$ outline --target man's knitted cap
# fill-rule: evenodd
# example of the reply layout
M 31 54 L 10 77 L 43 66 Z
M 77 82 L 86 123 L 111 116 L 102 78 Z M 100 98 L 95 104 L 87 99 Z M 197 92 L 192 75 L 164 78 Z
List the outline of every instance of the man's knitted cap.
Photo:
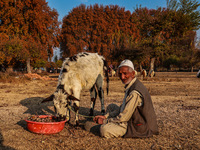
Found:
M 123 66 L 127 66 L 133 69 L 134 71 L 134 66 L 132 62 L 133 61 L 131 61 L 127 59 L 123 60 L 120 64 L 118 68 L 122 67 Z

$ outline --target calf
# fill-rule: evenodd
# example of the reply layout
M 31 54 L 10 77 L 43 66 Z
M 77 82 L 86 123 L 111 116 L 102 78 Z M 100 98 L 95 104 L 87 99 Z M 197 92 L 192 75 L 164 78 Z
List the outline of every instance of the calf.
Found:
M 149 74 L 149 78 L 150 76 L 151 78 L 155 76 L 155 74 L 154 70 L 151 70 Z
M 84 52 L 68 58 L 63 62 L 61 71 L 59 76 L 57 88 L 55 92 L 49 97 L 42 101 L 44 102 L 53 100 L 55 111 L 60 118 L 70 120 L 69 108 L 68 110 L 67 106 L 71 104 L 71 100 L 74 100 L 74 104 L 73 106 L 76 113 L 76 117 L 75 119 L 77 126 L 78 124 L 78 115 L 77 115 L 79 108 L 80 95 L 82 90 L 85 89 L 90 89 L 91 103 L 90 115 L 93 115 L 94 105 L 95 107 L 95 102 L 97 97 L 97 93 L 96 89 L 97 87 L 99 97 L 101 102 L 101 113 L 103 114 L 105 113 L 104 102 L 103 82 L 104 74 L 104 69 L 107 69 L 107 64 L 104 58 L 96 53 L 88 53 Z M 107 94 L 108 92 L 108 88 L 109 80 L 107 71 L 105 71 L 105 72 L 107 79 Z
M 147 77 L 147 73 L 145 69 L 143 69 L 140 74 L 143 78 Z

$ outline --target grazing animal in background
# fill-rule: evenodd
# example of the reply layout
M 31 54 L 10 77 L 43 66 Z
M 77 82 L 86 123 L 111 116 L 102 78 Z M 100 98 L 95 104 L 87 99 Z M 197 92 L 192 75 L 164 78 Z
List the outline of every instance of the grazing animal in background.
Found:
M 151 78 L 155 76 L 155 74 L 154 70 L 151 70 L 149 74 L 149 78 L 150 76 Z
M 117 73 L 113 70 L 115 69 L 111 69 L 110 74 L 111 77 L 114 77 L 116 74 Z
M 140 74 L 143 78 L 146 77 L 147 77 L 147 73 L 145 69 L 143 69 Z
M 71 100 L 75 101 L 74 102 L 73 107 L 76 113 L 76 115 L 75 120 L 77 125 L 79 124 L 79 120 L 78 116 L 80 96 L 82 90 L 85 89 L 90 89 L 91 103 L 90 115 L 93 115 L 94 108 L 96 99 L 97 97 L 97 93 L 96 89 L 98 90 L 98 94 L 101 102 L 101 113 L 103 114 L 105 113 L 104 102 L 103 80 L 104 76 L 104 69 L 105 71 L 106 69 L 105 74 L 107 78 L 107 93 L 108 95 L 109 80 L 107 68 L 107 64 L 104 57 L 99 55 L 96 53 L 89 53 L 83 52 L 68 58 L 66 58 L 62 65 L 62 68 L 59 76 L 57 88 L 55 92 L 49 97 L 41 102 L 45 102 L 53 100 L 55 111 L 61 120 L 66 118 L 69 122 L 70 118 L 70 112 L 67 106 L 71 104 Z

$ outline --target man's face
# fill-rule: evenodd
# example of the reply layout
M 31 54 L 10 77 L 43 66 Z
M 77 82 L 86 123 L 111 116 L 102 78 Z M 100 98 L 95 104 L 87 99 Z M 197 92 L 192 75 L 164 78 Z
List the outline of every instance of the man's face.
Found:
M 133 80 L 135 76 L 135 72 L 134 71 L 130 71 L 129 67 L 127 66 L 123 66 L 119 68 L 119 76 L 123 84 L 129 84 L 132 80 L 132 78 Z

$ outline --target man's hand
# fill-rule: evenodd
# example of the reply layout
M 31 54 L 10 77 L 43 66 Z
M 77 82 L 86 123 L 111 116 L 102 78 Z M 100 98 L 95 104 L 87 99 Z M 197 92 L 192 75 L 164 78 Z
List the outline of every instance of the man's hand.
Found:
M 95 122 L 99 124 L 103 124 L 103 121 L 107 118 L 104 116 L 95 116 L 93 120 Z

